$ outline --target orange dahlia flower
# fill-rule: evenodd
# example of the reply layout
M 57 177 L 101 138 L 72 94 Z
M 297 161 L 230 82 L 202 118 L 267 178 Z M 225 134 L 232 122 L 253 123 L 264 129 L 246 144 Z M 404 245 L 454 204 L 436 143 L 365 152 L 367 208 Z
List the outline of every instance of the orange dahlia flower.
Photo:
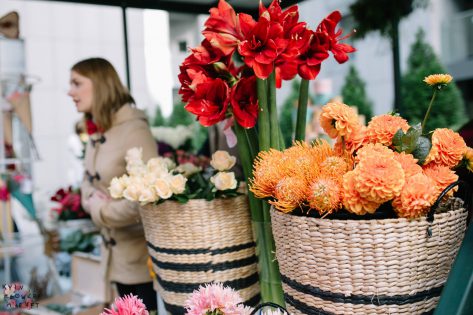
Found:
M 452 170 L 446 166 L 438 165 L 430 163 L 430 164 L 423 166 L 423 173 L 427 176 L 433 181 L 435 185 L 437 190 L 436 192 L 436 196 L 440 195 L 441 192 L 449 185 L 453 183 L 458 180 L 458 175 Z M 447 196 L 453 196 L 454 191 L 455 189 L 448 191 Z
M 285 177 L 279 181 L 275 188 L 274 193 L 275 200 L 268 202 L 276 207 L 279 210 L 286 213 L 290 212 L 302 204 L 306 195 L 306 184 L 304 180 L 296 177 Z
M 396 116 L 386 114 L 373 117 L 369 123 L 367 129 L 367 136 L 370 142 L 375 143 L 380 143 L 389 146 L 392 144 L 392 139 L 395 133 L 401 128 L 405 133 L 409 128 L 408 122 L 400 116 Z
M 462 137 L 457 133 L 450 129 L 446 128 L 439 128 L 434 131 L 432 135 L 432 147 L 426 159 L 425 164 L 432 162 L 436 164 L 443 165 L 452 168 L 456 166 L 460 161 L 463 157 L 463 155 L 467 148 L 466 144 Z
M 452 77 L 451 75 L 447 74 L 434 74 L 426 77 L 425 77 L 423 81 L 429 85 L 432 86 L 445 85 L 451 82 L 453 78 Z
M 407 154 L 404 152 L 399 153 L 395 152 L 394 153 L 394 160 L 398 161 L 401 165 L 403 169 L 405 176 L 406 180 L 412 176 L 419 173 L 422 173 L 422 167 L 416 163 L 418 160 L 414 158 L 415 157 L 411 154 Z
M 363 198 L 380 204 L 390 200 L 399 195 L 401 190 L 405 183 L 405 176 L 401 164 L 393 159 L 382 155 L 370 155 L 363 158 L 357 166 L 356 168 L 358 176 L 355 182 L 355 187 Z
M 380 203 L 370 201 L 365 198 L 361 197 L 358 191 L 355 186 L 355 179 L 358 175 L 356 171 L 348 171 L 343 177 L 343 192 L 342 199 L 343 205 L 347 211 L 359 215 L 363 215 L 369 213 L 373 214 L 380 205 Z
M 257 198 L 265 198 L 274 196 L 274 190 L 278 182 L 285 175 L 280 172 L 280 165 L 283 155 L 283 153 L 274 149 L 270 149 L 269 151 L 261 151 L 258 155 L 254 162 L 253 169 L 253 179 L 250 180 L 250 191 L 254 193 Z
M 322 107 L 322 112 L 320 115 L 320 122 L 321 126 L 328 135 L 332 138 L 343 137 L 348 140 L 354 135 L 361 126 L 359 122 L 358 117 L 354 109 L 342 103 L 334 102 L 332 103 L 328 103 Z
M 382 156 L 388 159 L 392 159 L 394 156 L 394 151 L 393 151 L 384 145 L 383 145 L 379 143 L 369 143 L 358 150 L 356 154 L 355 162 L 358 163 L 367 157 L 374 156 Z
M 306 198 L 309 204 L 310 208 L 317 210 L 321 215 L 327 213 L 331 213 L 332 211 L 341 207 L 342 191 L 340 183 L 330 178 L 321 177 L 312 183 L 308 189 Z
M 403 188 L 400 195 L 393 200 L 393 207 L 398 216 L 411 219 L 423 216 L 428 212 L 431 206 L 435 202 L 436 194 L 436 190 L 435 186 L 430 178 L 422 173 L 418 173 L 407 179 L 406 178 L 406 183 Z
M 365 126 L 361 125 L 359 130 L 353 133 L 351 138 L 349 140 L 340 138 L 338 138 L 334 146 L 334 150 L 339 154 L 342 154 L 346 152 L 353 155 L 357 150 L 368 143 L 368 140 Z

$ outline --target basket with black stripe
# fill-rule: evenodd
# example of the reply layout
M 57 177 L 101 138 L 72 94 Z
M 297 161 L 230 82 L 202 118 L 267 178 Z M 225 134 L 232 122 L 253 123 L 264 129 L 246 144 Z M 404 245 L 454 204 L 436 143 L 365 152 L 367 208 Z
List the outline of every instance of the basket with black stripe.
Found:
M 292 314 L 318 314 L 322 315 L 345 314 L 432 314 L 437 303 L 452 264 L 463 238 L 470 206 L 465 205 L 460 198 L 452 198 L 439 206 L 440 201 L 447 190 L 458 184 L 454 183 L 448 187 L 433 206 L 428 216 L 417 219 L 393 218 L 388 211 L 381 211 L 369 217 L 333 215 L 323 218 L 297 213 L 288 214 L 272 209 L 271 213 L 273 232 L 276 245 L 276 255 L 279 263 L 287 309 Z M 471 200 L 469 193 L 464 200 Z
M 214 282 L 219 282 L 234 289 L 241 295 L 246 305 L 253 306 L 257 305 L 260 299 L 255 246 L 252 231 L 250 214 L 248 207 L 247 196 L 242 195 L 232 198 L 219 198 L 209 201 L 202 199 L 191 199 L 185 205 L 172 200 L 156 205 L 146 205 L 140 209 L 149 251 L 157 277 L 156 281 L 157 289 L 165 304 L 166 310 L 173 315 L 185 314 L 184 304 L 192 292 L 204 284 Z

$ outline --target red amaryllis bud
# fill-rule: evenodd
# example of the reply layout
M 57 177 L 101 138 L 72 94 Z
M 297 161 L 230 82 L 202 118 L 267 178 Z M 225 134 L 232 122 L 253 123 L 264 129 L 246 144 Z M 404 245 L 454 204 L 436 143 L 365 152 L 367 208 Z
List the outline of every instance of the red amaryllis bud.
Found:
M 231 91 L 231 103 L 234 116 L 238 124 L 245 128 L 251 128 L 255 126 L 257 120 L 258 114 L 258 101 L 256 87 L 256 79 L 255 75 L 250 77 L 240 79 L 235 86 L 234 85 Z

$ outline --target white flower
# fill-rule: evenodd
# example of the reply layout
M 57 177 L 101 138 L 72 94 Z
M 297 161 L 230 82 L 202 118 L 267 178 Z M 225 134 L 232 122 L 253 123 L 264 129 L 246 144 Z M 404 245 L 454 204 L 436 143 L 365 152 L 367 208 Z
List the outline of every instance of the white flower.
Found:
M 173 194 L 180 194 L 184 192 L 186 183 L 187 182 L 187 178 L 180 174 L 179 174 L 172 176 L 169 180 L 169 185 L 171 190 Z
M 144 189 L 142 190 L 138 201 L 143 205 L 145 204 L 154 202 L 158 200 L 159 198 L 156 193 L 154 189 L 150 187 L 144 187 Z
M 210 181 L 214 184 L 218 191 L 219 190 L 225 190 L 234 189 L 237 187 L 237 183 L 234 172 L 218 172 L 218 173 L 210 178 Z
M 156 127 L 150 128 L 154 138 L 158 141 L 168 144 L 175 149 L 178 149 L 182 145 L 189 139 L 193 138 L 193 132 L 192 127 L 185 126 L 181 125 L 176 126 L 178 127 Z
M 236 157 L 232 156 L 226 151 L 225 151 L 220 150 L 215 152 L 212 156 L 210 163 L 212 167 L 219 171 L 225 171 L 230 169 L 235 165 L 236 161 Z
M 175 169 L 175 170 L 180 173 L 182 173 L 185 177 L 189 177 L 194 174 L 199 172 L 203 169 L 202 168 L 197 166 L 192 163 L 188 162 L 181 164 Z
M 163 199 L 167 199 L 171 197 L 173 193 L 167 180 L 166 180 L 162 178 L 158 178 L 155 182 L 153 186 L 155 190 L 159 197 Z
M 145 175 L 147 171 L 146 167 L 142 161 L 140 160 L 141 161 L 128 162 L 126 167 L 127 173 L 131 176 L 138 177 L 143 176 Z
M 125 159 L 127 163 L 133 163 L 142 161 L 142 153 L 143 149 L 142 148 L 135 147 L 130 149 L 129 149 L 126 153 Z
M 168 168 L 163 158 L 153 158 L 148 161 L 148 162 L 146 167 L 149 174 L 150 173 L 154 175 L 154 176 L 158 178 L 166 176 L 168 173 Z
M 114 177 L 111 181 L 109 189 L 108 187 L 111 197 L 116 199 L 123 198 L 123 193 L 126 188 L 127 188 L 128 180 L 128 176 L 125 175 L 121 177 L 120 178 L 116 177 Z
M 145 185 L 140 181 L 136 179 L 132 179 L 129 183 L 125 190 L 123 192 L 123 197 L 128 200 L 131 201 L 139 201 L 142 191 L 146 189 Z

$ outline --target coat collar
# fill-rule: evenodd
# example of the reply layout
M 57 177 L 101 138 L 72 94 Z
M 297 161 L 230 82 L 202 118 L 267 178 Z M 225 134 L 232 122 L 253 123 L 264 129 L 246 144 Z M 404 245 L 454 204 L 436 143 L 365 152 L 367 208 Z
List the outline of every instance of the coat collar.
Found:
M 128 121 L 133 120 L 139 119 L 140 120 L 147 120 L 147 118 L 144 112 L 143 111 L 131 106 L 130 104 L 125 104 L 116 112 L 113 118 L 112 123 L 112 127 L 118 125 L 122 124 Z

